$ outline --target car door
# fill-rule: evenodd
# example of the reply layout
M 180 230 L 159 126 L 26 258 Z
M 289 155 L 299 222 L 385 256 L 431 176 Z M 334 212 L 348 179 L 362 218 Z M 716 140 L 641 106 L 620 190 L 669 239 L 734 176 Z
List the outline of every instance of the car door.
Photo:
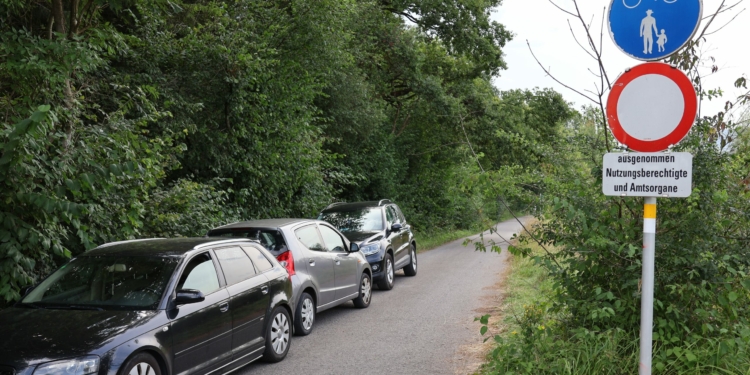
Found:
M 334 262 L 335 282 L 336 288 L 335 301 L 358 293 L 359 277 L 358 269 L 359 271 L 358 257 L 346 251 L 346 243 L 342 237 L 332 228 L 323 224 L 319 224 L 319 230 L 329 254 L 333 256 Z
M 268 281 L 266 276 L 257 271 L 248 255 L 239 247 L 234 246 L 214 250 L 223 272 L 230 297 L 229 305 L 232 318 L 232 352 L 234 360 L 250 355 L 264 347 L 263 334 L 264 324 L 263 320 L 270 301 L 268 290 Z
M 313 283 L 318 289 L 319 299 L 318 306 L 323 306 L 335 301 L 335 280 L 334 261 L 331 255 L 327 251 L 315 224 L 311 224 L 295 229 L 294 234 L 302 245 L 302 250 L 308 260 L 306 267 Z
M 229 308 L 229 294 L 217 272 L 217 263 L 210 252 L 206 251 L 192 257 L 187 263 L 178 280 L 176 290 L 187 289 L 199 290 L 204 294 L 205 300 L 198 303 L 179 305 L 170 313 L 175 315 L 170 325 L 173 341 L 173 354 L 174 374 L 178 375 L 187 374 L 204 374 L 220 367 L 230 362 L 232 358 L 232 320 Z
M 404 230 L 396 231 L 391 230 L 391 226 L 396 223 L 400 223 L 400 221 L 393 206 L 390 205 L 386 207 L 386 217 L 388 224 L 388 239 L 390 240 L 394 253 L 394 267 L 402 262 L 404 258 L 405 252 L 403 248 L 404 243 L 403 236 Z
M 404 266 L 411 261 L 410 249 L 411 250 L 410 244 L 411 240 L 411 233 L 405 218 L 398 206 L 394 205 L 392 207 L 395 209 L 396 217 L 398 221 L 402 226 L 403 229 L 400 231 L 402 244 L 402 256 L 401 263 L 395 262 L 398 267 Z

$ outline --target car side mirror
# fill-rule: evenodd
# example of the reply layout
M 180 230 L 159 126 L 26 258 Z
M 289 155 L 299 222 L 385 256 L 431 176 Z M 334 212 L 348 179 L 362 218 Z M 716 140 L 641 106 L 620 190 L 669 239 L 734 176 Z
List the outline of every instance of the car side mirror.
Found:
M 353 252 L 352 253 L 360 251 L 360 249 L 359 245 L 353 242 L 350 245 L 349 252 Z
M 177 291 L 175 300 L 174 301 L 175 305 L 188 304 L 201 302 L 205 300 L 203 293 L 197 290 L 193 289 L 182 289 Z
M 403 226 L 399 223 L 393 223 L 391 227 L 391 231 L 396 232 L 400 232 L 402 230 Z

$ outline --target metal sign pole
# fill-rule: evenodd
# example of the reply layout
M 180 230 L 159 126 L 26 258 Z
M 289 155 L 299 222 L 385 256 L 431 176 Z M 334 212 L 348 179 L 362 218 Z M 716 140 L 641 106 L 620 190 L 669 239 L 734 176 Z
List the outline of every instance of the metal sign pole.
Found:
M 644 208 L 642 274 L 641 312 L 640 333 L 640 352 L 639 375 L 651 375 L 652 350 L 653 308 L 654 282 L 655 254 L 656 214 L 656 207 L 657 201 L 655 197 L 646 197 L 644 203 Z

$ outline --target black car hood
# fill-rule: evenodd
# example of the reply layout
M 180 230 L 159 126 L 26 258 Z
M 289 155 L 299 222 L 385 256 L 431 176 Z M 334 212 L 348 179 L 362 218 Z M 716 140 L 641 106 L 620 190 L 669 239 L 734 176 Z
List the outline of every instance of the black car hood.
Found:
M 347 232 L 342 234 L 344 234 L 344 235 L 349 241 L 358 243 L 363 242 L 368 239 L 377 235 L 382 235 L 381 232 Z
M 114 347 L 155 327 L 157 319 L 153 319 L 163 311 L 123 311 L 109 310 L 101 311 L 79 310 L 41 309 L 18 307 L 11 307 L 0 312 L 0 364 L 14 366 L 17 370 L 30 365 L 88 354 L 101 354 Z

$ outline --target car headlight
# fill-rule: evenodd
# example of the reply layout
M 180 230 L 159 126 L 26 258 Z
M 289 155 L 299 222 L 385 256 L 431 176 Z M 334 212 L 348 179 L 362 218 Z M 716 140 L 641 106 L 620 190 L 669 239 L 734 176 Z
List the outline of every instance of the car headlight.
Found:
M 379 252 L 380 247 L 378 243 L 372 243 L 374 244 L 369 244 L 361 247 L 361 252 L 365 255 L 370 255 Z
M 83 375 L 96 373 L 99 371 L 100 357 L 91 355 L 93 356 L 88 356 L 64 360 L 45 363 L 40 365 L 34 370 L 33 375 Z

